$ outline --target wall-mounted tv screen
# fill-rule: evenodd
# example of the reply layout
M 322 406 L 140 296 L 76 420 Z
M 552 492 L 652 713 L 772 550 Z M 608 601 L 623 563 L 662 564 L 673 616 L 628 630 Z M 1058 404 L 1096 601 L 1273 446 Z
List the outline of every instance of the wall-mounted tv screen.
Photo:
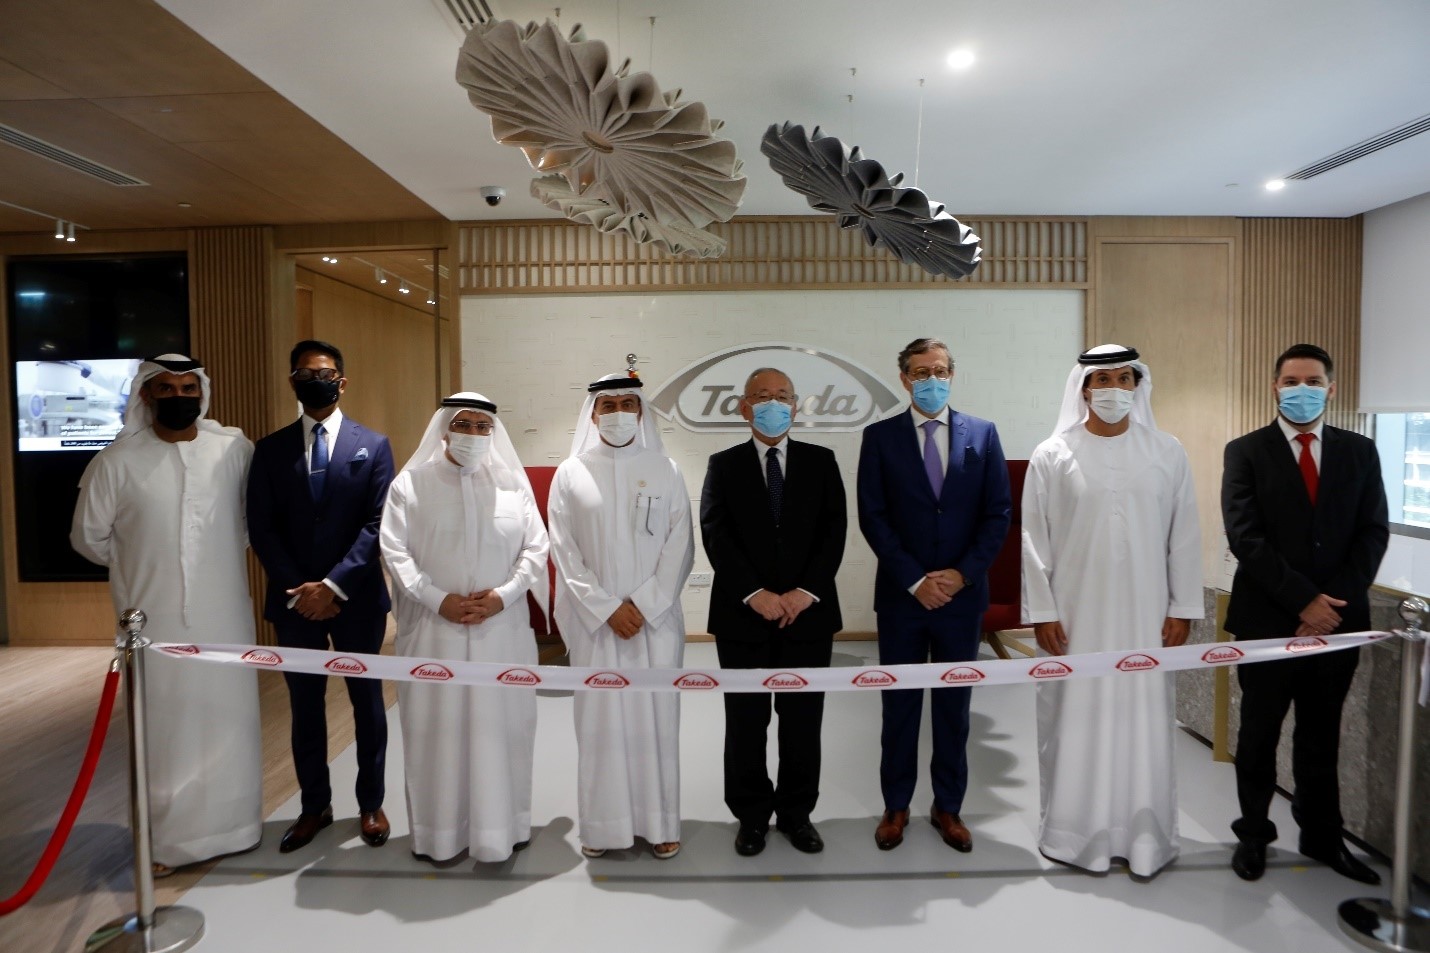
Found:
M 11 419 L 15 421 L 16 564 L 22 581 L 102 580 L 107 573 L 72 551 L 68 537 L 81 474 L 94 454 L 112 441 L 120 430 L 134 372 L 143 358 L 167 352 L 189 353 L 189 297 L 186 255 L 169 253 L 106 257 L 62 256 L 9 259 L 6 270 L 6 311 L 11 359 Z
M 16 429 L 18 450 L 22 452 L 96 450 L 110 443 L 120 431 L 132 381 L 140 363 L 138 359 L 99 359 L 89 360 L 17 362 L 15 369 L 17 418 Z

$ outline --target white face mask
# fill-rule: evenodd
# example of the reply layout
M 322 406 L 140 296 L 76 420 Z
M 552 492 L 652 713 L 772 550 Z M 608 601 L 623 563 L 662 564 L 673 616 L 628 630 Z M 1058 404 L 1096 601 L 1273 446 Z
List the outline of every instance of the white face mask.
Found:
M 458 465 L 464 467 L 473 467 L 484 461 L 490 452 L 493 437 L 449 432 L 447 436 L 447 452 Z
M 639 414 L 615 411 L 597 416 L 597 428 L 604 441 L 610 445 L 620 447 L 630 443 L 636 434 L 639 424 Z
M 1133 404 L 1135 391 L 1112 387 L 1091 389 L 1090 405 L 1093 412 L 1104 422 L 1110 425 L 1114 425 L 1122 421 L 1129 413 Z

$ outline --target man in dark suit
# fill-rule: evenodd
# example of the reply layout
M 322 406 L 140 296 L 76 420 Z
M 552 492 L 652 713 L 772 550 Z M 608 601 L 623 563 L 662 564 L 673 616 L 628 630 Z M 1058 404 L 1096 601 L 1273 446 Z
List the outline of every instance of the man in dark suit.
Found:
M 274 625 L 279 645 L 349 652 L 377 654 L 382 646 L 390 600 L 379 564 L 378 537 L 380 520 L 394 466 L 388 439 L 343 416 L 337 404 L 346 386 L 341 352 L 330 343 L 308 340 L 297 343 L 290 355 L 290 382 L 304 410 L 298 421 L 259 440 L 255 448 L 246 497 L 249 542 L 268 574 L 264 616 Z M 303 847 L 333 819 L 328 768 L 325 676 L 285 672 L 292 712 L 291 746 L 302 796 L 301 816 L 283 835 L 279 849 L 286 853 Z M 347 677 L 346 685 L 354 716 L 358 764 L 356 787 L 362 839 L 374 847 L 387 841 L 390 826 L 383 810 L 387 726 L 380 680 Z
M 711 456 L 701 497 L 701 524 L 704 547 L 715 572 L 708 626 L 716 641 L 720 664 L 727 668 L 821 667 L 830 665 L 833 636 L 843 625 L 834 578 L 842 559 L 847 527 L 845 493 L 835 456 L 828 448 L 787 439 L 798 398 L 786 373 L 763 367 L 749 375 L 739 408 L 751 426 L 753 439 Z M 739 854 L 751 857 L 763 850 L 771 816 L 797 849 L 810 854 L 823 850 L 823 841 L 809 818 L 818 797 L 824 693 L 777 694 L 772 706 L 779 719 L 777 782 L 772 784 L 766 766 L 767 729 L 772 716 L 769 693 L 727 693 L 724 760 L 725 802 L 740 823 L 734 846 Z
M 1238 562 L 1224 627 L 1239 639 L 1321 635 L 1370 629 L 1368 593 L 1388 543 L 1388 513 L 1377 452 L 1371 439 L 1324 424 L 1324 409 L 1336 390 L 1331 357 L 1320 347 L 1298 343 L 1278 357 L 1273 385 L 1279 412 L 1274 423 L 1229 442 L 1225 451 L 1221 504 L 1228 543 Z M 1242 696 L 1236 770 L 1241 816 L 1232 826 L 1239 840 L 1231 866 L 1242 879 L 1256 880 L 1264 873 L 1266 846 L 1278 836 L 1268 813 L 1277 778 L 1276 753 L 1283 720 L 1294 702 L 1297 721 L 1293 739 L 1294 816 L 1300 828 L 1300 852 L 1357 881 L 1379 884 L 1378 874 L 1348 852 L 1343 842 L 1338 780 L 1338 751 L 1341 711 L 1358 662 L 1359 650 L 1354 649 L 1238 667 Z
M 899 354 L 900 380 L 913 399 L 910 410 L 865 428 L 859 461 L 857 494 L 860 528 L 878 560 L 875 603 L 881 664 L 970 661 L 976 657 L 981 635 L 981 618 L 988 605 L 987 571 L 997 554 L 1010 524 L 1011 494 L 1005 458 L 993 423 L 952 410 L 947 401 L 955 367 L 946 346 L 938 340 L 920 337 Z M 971 850 L 973 838 L 959 817 L 968 779 L 966 752 L 971 688 L 934 689 L 932 701 L 933 756 L 930 770 L 934 794 L 930 820 L 948 845 L 964 852 Z M 922 690 L 883 690 L 881 786 L 886 809 L 875 831 L 876 846 L 887 851 L 901 844 L 916 781 Z

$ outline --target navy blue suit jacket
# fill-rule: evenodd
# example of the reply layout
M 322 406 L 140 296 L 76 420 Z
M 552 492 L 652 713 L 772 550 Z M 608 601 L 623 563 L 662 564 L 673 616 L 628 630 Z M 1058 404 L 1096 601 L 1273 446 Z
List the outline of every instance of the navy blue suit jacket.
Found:
M 937 498 L 929 484 L 910 410 L 868 426 L 863 433 L 858 470 L 857 497 L 860 529 L 878 559 L 874 607 L 876 612 L 893 611 L 926 612 L 907 590 L 929 571 L 955 568 L 968 583 L 947 605 L 933 612 L 955 614 L 978 614 L 988 606 L 987 573 L 1008 531 L 1011 515 L 1011 496 L 1006 461 L 993 423 L 954 411 L 950 413 L 949 456 L 941 492 Z
M 257 441 L 250 469 L 247 496 L 247 522 L 250 544 L 269 576 L 263 616 L 274 623 L 296 616 L 287 607 L 287 590 L 306 582 L 330 579 L 348 596 L 343 613 L 387 612 L 391 601 L 380 568 L 378 535 L 383 507 L 395 467 L 388 439 L 345 416 L 332 448 L 322 501 L 314 502 L 309 485 L 305 437 L 300 420 Z

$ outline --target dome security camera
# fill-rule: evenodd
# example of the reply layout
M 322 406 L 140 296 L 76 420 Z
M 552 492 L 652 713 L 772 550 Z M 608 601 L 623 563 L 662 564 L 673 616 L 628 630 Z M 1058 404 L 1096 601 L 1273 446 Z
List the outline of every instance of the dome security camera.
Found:
M 480 193 L 485 202 L 490 206 L 495 207 L 501 203 L 506 194 L 506 190 L 500 186 L 484 186 L 480 188 Z

